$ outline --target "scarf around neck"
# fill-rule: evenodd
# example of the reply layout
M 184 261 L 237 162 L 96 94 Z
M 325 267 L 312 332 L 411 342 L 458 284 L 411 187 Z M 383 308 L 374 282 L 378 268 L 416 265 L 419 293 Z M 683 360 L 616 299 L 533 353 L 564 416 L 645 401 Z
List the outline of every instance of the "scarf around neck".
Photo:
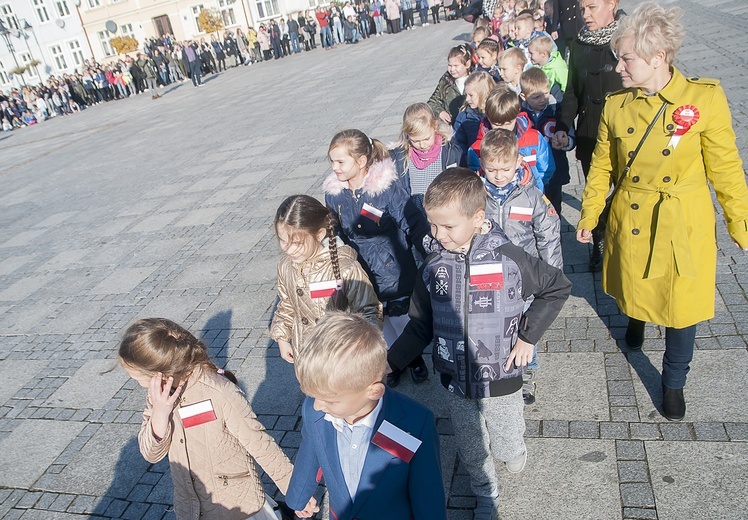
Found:
M 594 31 L 590 30 L 584 25 L 578 34 L 578 38 L 583 44 L 597 46 L 609 44 L 615 31 L 618 27 L 618 20 L 614 20 L 613 22 L 606 26 Z
M 518 168 L 514 177 L 508 184 L 502 187 L 499 187 L 489 182 L 485 176 L 482 177 L 486 189 L 492 198 L 498 202 L 502 207 L 509 196 L 516 188 L 520 183 L 522 176 L 524 172 L 522 168 Z
M 430 165 L 440 156 L 442 143 L 442 136 L 438 134 L 435 135 L 434 143 L 427 151 L 423 152 L 413 147 L 410 150 L 410 158 L 416 168 L 422 170 L 426 168 Z

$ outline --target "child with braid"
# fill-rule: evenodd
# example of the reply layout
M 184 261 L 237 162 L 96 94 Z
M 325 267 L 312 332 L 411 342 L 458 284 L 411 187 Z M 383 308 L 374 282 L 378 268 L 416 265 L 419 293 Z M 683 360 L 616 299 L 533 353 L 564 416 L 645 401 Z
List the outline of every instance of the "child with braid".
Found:
M 174 490 L 174 511 L 177 519 L 199 518 L 209 520 L 278 520 L 277 505 L 264 491 L 257 464 L 270 476 L 281 492 L 286 493 L 293 468 L 287 457 L 258 420 L 231 372 L 219 369 L 208 357 L 206 346 L 188 331 L 168 319 L 150 318 L 136 321 L 127 329 L 119 346 L 119 359 L 126 372 L 148 391 L 138 441 L 141 453 L 148 462 L 155 463 L 168 455 Z M 318 509 L 313 498 L 302 508 L 307 515 Z
M 316 199 L 307 195 L 294 195 L 285 199 L 277 210 L 274 225 L 281 249 L 285 254 L 278 262 L 277 288 L 279 300 L 271 325 L 271 338 L 277 342 L 283 359 L 291 363 L 303 347 L 303 338 L 327 310 L 346 310 L 364 315 L 367 319 L 381 328 L 382 307 L 367 274 L 358 262 L 356 252 L 337 238 L 334 231 L 334 217 L 326 207 Z
M 428 225 L 424 214 L 418 209 L 401 181 L 396 166 L 384 144 L 376 139 L 371 139 L 360 130 L 350 129 L 339 132 L 333 138 L 327 151 L 333 170 L 324 183 L 325 202 L 337 217 L 343 240 L 355 249 L 384 307 L 384 337 L 389 344 L 399 336 L 408 320 L 407 313 L 417 271 L 410 244 L 423 253 L 423 239 L 428 233 Z M 427 379 L 428 371 L 422 357 L 418 356 L 409 366 L 413 382 L 420 383 Z M 399 372 L 387 378 L 391 387 L 399 383 Z M 430 118 L 434 118 L 428 106 L 423 105 Z

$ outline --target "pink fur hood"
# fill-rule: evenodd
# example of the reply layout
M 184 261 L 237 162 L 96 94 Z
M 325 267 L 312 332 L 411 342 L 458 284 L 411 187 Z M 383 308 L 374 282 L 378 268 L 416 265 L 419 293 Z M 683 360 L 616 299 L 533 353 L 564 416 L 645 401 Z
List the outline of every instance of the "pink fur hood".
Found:
M 398 176 L 394 162 L 390 157 L 382 161 L 374 163 L 369 169 L 361 188 L 366 194 L 373 196 L 377 196 L 385 192 L 392 184 L 398 180 Z M 344 189 L 348 188 L 348 182 L 343 182 L 339 181 L 333 172 L 324 180 L 323 187 L 326 194 L 335 196 L 340 194 Z

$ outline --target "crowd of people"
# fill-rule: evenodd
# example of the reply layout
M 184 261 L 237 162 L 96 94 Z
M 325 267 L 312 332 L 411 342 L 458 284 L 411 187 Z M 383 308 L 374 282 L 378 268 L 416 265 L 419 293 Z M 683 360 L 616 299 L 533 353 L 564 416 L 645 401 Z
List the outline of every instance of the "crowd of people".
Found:
M 258 27 L 227 29 L 197 39 L 178 41 L 170 34 L 145 40 L 140 51 L 133 56 L 126 54 L 111 63 L 103 64 L 87 59 L 79 70 L 51 78 L 35 86 L 25 86 L 0 93 L 0 123 L 4 132 L 33 125 L 51 118 L 69 115 L 99 104 L 147 93 L 155 100 L 161 97 L 162 88 L 171 84 L 191 80 L 195 87 L 201 86 L 203 77 L 243 65 L 247 66 L 321 48 L 329 50 L 339 45 L 358 43 L 361 39 L 413 29 L 413 11 L 419 10 L 421 26 L 428 26 L 428 12 L 433 22 L 461 17 L 462 0 L 375 0 L 370 3 L 333 4 L 260 23 Z
M 748 251 L 748 193 L 725 95 L 715 80 L 684 77 L 672 64 L 684 37 L 678 9 L 643 3 L 629 17 L 618 10 L 617 0 L 579 0 L 582 26 L 575 38 L 564 40 L 547 1 L 544 13 L 536 0 L 484 0 L 476 17 L 471 42 L 450 49 L 446 69 L 428 102 L 411 104 L 404 112 L 399 142 L 392 149 L 356 128 L 335 133 L 327 151 L 332 170 L 322 184 L 324 203 L 309 195 L 289 195 L 277 210 L 273 225 L 282 254 L 277 271 L 278 302 L 269 331 L 283 359 L 293 364 L 301 390 L 308 396 L 302 407 L 302 439 L 293 465 L 263 428 L 236 385 L 235 376 L 210 362 L 205 345 L 178 324 L 166 319 L 141 319 L 127 330 L 118 350 L 123 367 L 149 393 L 138 440 L 142 454 L 152 463 L 169 455 L 177 518 L 276 519 L 315 515 L 317 485 L 324 478 L 332 518 L 442 519 L 448 517 L 441 473 L 439 441 L 432 411 L 394 391 L 407 371 L 416 385 L 430 379 L 422 353 L 433 345 L 433 365 L 452 422 L 459 456 L 477 498 L 473 519 L 497 519 L 500 503 L 497 461 L 510 473 L 522 472 L 528 457 L 523 409 L 537 398 L 537 344 L 559 314 L 572 288 L 563 271 L 560 229 L 562 186 L 570 181 L 567 152 L 575 149 L 587 179 L 576 238 L 590 243 L 597 229 L 602 247 L 603 286 L 630 319 L 623 348 L 631 356 L 642 348 L 646 321 L 666 327 L 662 374 L 662 415 L 680 421 L 686 414 L 684 390 L 693 352 L 696 323 L 713 316 L 716 260 L 715 212 L 707 182 L 712 183 L 737 246 Z M 265 493 L 254 461 L 267 472 L 287 499 L 280 507 Z M 327 14 L 321 35 L 324 48 L 335 45 L 336 21 Z M 279 60 L 285 49 L 271 45 Z M 593 251 L 590 268 L 599 268 Z

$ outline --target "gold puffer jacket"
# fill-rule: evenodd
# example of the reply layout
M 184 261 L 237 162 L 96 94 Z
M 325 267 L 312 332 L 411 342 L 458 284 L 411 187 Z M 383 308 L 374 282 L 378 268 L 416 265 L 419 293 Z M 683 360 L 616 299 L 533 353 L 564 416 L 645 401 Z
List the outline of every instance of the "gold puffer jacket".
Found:
M 272 321 L 270 334 L 274 341 L 282 340 L 290 342 L 296 352 L 310 329 L 324 314 L 327 310 L 345 310 L 361 314 L 380 328 L 382 327 L 382 307 L 366 273 L 358 262 L 356 252 L 350 247 L 337 240 L 337 247 L 339 264 L 343 287 L 330 297 L 312 298 L 310 294 L 310 283 L 335 280 L 329 249 L 326 244 L 318 255 L 302 263 L 293 263 L 285 254 L 278 262 L 277 286 L 279 302 Z
M 164 438 L 159 441 L 153 434 L 151 428 L 152 403 L 149 395 L 138 439 L 141 453 L 148 462 L 156 463 L 168 454 L 174 490 L 174 503 L 176 518 L 180 520 L 242 520 L 262 509 L 265 499 L 265 494 L 256 464 L 260 465 L 284 494 L 287 490 L 293 468 L 288 459 L 258 420 L 240 389 L 222 375 L 198 367 L 189 378 L 182 396 L 177 401 Z M 217 419 L 185 429 L 177 408 L 210 400 Z

